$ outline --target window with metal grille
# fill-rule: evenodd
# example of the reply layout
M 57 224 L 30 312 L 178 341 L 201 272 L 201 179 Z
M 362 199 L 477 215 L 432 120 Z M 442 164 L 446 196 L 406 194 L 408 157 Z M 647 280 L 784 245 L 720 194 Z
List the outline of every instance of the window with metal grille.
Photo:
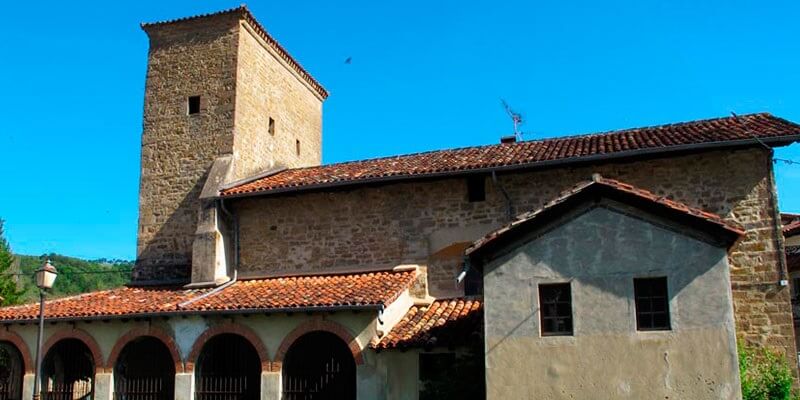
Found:
M 200 96 L 191 96 L 189 97 L 188 98 L 188 113 L 189 115 L 196 114 L 200 113 L 201 105 L 200 99 L 201 100 Z
M 637 330 L 643 331 L 664 330 L 670 330 L 669 302 L 666 276 L 656 278 L 640 278 L 634 279 L 634 288 L 636 312 Z
M 567 336 L 573 334 L 573 326 L 571 300 L 571 289 L 569 283 L 559 283 L 557 284 L 543 284 L 539 285 L 539 299 L 540 309 L 541 331 L 542 336 Z

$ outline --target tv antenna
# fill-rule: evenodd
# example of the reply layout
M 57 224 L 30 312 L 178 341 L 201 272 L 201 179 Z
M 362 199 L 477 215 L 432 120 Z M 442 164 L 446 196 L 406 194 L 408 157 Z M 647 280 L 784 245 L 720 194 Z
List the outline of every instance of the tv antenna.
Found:
M 524 133 L 520 130 L 520 126 L 524 123 L 522 114 L 513 110 L 505 100 L 501 98 L 500 100 L 502 105 L 506 112 L 512 120 L 514 129 L 514 136 L 517 141 L 522 141 Z

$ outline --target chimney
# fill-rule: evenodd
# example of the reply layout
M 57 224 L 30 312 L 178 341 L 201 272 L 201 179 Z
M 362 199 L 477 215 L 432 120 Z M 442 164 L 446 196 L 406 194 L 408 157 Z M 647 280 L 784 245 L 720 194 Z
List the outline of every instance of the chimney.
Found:
M 503 144 L 511 144 L 516 143 L 517 140 L 516 135 L 509 135 L 507 136 L 502 136 L 500 139 L 500 143 Z

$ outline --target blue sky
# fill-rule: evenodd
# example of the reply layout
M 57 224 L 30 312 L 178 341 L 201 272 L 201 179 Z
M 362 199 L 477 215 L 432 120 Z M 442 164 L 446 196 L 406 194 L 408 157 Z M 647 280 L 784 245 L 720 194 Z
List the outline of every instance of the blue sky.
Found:
M 800 3 L 787 1 L 589 1 L 553 2 L 507 1 L 480 2 L 407 0 L 403 2 L 321 2 L 251 1 L 247 5 L 271 33 L 332 93 L 324 108 L 324 163 L 467 145 L 494 143 L 512 130 L 499 102 L 502 97 L 526 116 L 526 139 L 590 132 L 752 112 L 766 111 L 800 123 L 800 47 L 795 26 Z M 0 22 L 0 116 L 0 171 L 0 217 L 6 220 L 7 236 L 16 252 L 33 255 L 51 251 L 82 257 L 134 258 L 137 217 L 139 153 L 147 41 L 138 24 L 236 7 L 242 1 L 147 1 L 132 2 L 11 2 L 4 4 Z M 800 165 L 776 166 L 781 210 L 800 212 Z M 777 150 L 778 157 L 800 160 L 800 144 Z

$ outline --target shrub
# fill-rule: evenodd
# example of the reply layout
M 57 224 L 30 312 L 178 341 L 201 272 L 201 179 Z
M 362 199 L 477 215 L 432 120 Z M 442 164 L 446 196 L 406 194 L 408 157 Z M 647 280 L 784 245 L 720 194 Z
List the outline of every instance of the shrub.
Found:
M 782 355 L 764 348 L 759 348 L 747 346 L 740 342 L 738 346 L 739 367 L 743 400 L 783 400 L 800 399 L 797 393 L 792 390 L 792 373 L 788 363 Z

